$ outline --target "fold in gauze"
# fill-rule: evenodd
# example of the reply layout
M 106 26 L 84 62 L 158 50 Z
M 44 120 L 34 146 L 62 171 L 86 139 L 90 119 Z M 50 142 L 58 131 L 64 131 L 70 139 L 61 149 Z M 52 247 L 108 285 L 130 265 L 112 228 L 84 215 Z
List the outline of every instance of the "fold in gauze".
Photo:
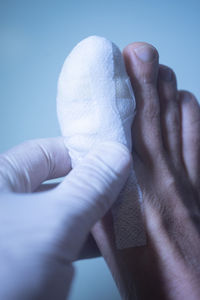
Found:
M 134 96 L 129 78 L 126 72 L 122 54 L 116 45 L 104 38 L 95 36 L 92 36 L 83 40 L 74 48 L 65 61 L 60 75 L 58 84 L 57 107 L 58 117 L 62 133 L 71 158 L 73 167 L 98 143 L 109 141 L 114 141 L 124 144 L 131 152 L 131 127 L 135 112 L 135 101 Z M 118 199 L 112 208 L 113 222 L 116 244 L 118 249 L 144 245 L 146 241 L 142 219 L 141 208 L 142 197 L 140 189 L 137 183 L 135 174 L 133 168 L 128 180 Z

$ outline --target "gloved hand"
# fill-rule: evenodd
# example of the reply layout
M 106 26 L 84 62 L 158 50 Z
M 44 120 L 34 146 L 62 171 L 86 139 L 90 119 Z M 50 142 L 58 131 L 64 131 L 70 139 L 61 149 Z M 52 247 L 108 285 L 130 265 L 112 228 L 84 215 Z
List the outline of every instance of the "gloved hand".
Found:
M 93 225 L 105 214 L 117 197 L 129 174 L 131 162 L 131 156 L 125 147 L 117 143 L 104 143 L 94 149 L 71 171 L 70 159 L 62 138 L 40 140 L 29 141 L 8 151 L 0 156 L 0 267 L 0 300 L 21 299 L 66 299 L 74 271 L 72 263 L 77 257 Z M 67 175 L 66 178 L 58 186 L 51 190 L 35 193 L 46 180 Z

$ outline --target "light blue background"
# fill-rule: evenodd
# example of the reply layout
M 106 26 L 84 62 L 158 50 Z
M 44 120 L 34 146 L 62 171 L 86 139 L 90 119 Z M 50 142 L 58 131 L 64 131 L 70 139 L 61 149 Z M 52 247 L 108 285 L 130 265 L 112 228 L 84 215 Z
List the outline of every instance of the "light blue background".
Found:
M 61 1 L 39 0 L 30 1 L 26 0 L 0 0 L 0 134 L 0 151 L 4 151 L 10 147 L 25 140 L 34 138 L 56 136 L 60 134 L 56 113 L 56 91 L 57 79 L 64 59 L 77 42 L 86 37 L 94 34 L 104 36 L 115 42 L 121 49 L 127 44 L 133 41 L 146 41 L 156 46 L 160 54 L 160 62 L 169 65 L 176 71 L 179 88 L 190 89 L 200 100 L 200 86 L 199 82 L 200 58 L 200 1 L 196 0 L 185 1 L 143 0 L 138 1 L 130 0 L 103 0 L 99 1 L 91 0 L 78 1 L 72 0 Z M 120 299 L 111 277 L 102 259 L 91 260 L 77 263 L 77 274 L 73 286 L 71 300 L 85 300 Z

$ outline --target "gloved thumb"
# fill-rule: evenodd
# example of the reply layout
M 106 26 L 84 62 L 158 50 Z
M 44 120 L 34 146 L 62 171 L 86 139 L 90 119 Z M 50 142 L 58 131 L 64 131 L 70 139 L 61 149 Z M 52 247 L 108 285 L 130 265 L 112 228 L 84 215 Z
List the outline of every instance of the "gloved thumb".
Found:
M 103 217 L 114 202 L 127 179 L 129 174 L 132 160 L 128 149 L 124 146 L 118 143 L 111 142 L 107 142 L 97 146 L 69 173 L 65 179 L 56 190 L 56 198 L 60 201 L 66 203 L 68 219 L 70 225 L 66 226 L 66 230 L 70 230 L 66 236 L 73 236 L 74 238 L 69 241 L 65 240 L 69 250 L 70 245 L 74 249 L 79 249 L 84 242 L 84 240 L 92 227 L 101 217 Z

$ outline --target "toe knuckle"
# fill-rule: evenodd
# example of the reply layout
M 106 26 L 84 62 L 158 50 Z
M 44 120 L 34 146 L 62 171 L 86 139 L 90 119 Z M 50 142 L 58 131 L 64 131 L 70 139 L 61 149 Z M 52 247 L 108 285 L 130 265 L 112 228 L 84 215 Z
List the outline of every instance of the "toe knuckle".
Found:
M 148 107 L 147 105 L 144 109 L 144 118 L 150 122 L 154 122 L 154 120 L 157 120 L 159 118 L 160 114 L 159 110 L 157 106 L 158 105 L 154 105 L 156 104 L 152 102 L 149 102 Z

